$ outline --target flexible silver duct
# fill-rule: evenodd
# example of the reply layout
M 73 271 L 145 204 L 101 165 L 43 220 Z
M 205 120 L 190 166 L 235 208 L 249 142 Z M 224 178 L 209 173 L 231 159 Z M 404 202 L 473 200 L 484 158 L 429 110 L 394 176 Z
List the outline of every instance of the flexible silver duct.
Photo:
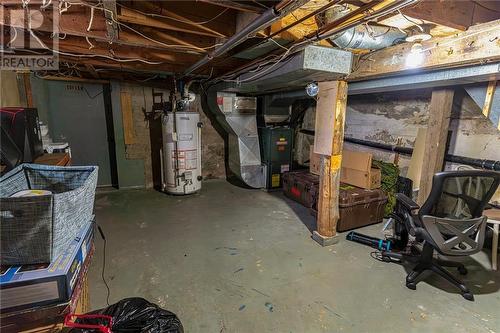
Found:
M 362 24 L 347 30 L 336 36 L 329 38 L 336 45 L 341 48 L 356 49 L 361 49 L 376 50 L 391 46 L 405 39 L 406 34 L 396 28 L 371 24 Z M 348 14 L 351 10 L 347 7 L 336 6 L 326 11 L 322 19 L 326 25 Z

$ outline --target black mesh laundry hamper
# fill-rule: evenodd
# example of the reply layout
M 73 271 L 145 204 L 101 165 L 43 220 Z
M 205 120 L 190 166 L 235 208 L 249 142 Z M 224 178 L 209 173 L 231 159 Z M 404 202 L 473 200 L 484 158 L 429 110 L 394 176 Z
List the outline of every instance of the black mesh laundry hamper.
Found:
M 58 256 L 76 236 L 85 223 L 90 223 L 92 219 L 96 185 L 97 185 L 98 167 L 94 166 L 77 166 L 63 167 L 32 164 L 22 164 L 0 178 L 0 233 L 1 265 L 15 265 L 47 263 Z M 44 195 L 23 197 L 11 197 L 16 193 L 25 190 L 43 190 L 52 192 Z

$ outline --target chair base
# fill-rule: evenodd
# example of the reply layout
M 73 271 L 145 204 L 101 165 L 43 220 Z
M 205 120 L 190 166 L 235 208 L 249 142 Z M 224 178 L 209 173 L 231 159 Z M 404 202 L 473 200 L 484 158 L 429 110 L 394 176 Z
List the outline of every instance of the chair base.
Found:
M 416 263 L 416 265 L 406 278 L 406 285 L 409 289 L 416 290 L 416 286 L 419 281 L 417 280 L 423 272 L 430 270 L 442 277 L 455 286 L 460 290 L 463 297 L 468 300 L 473 301 L 474 297 L 468 288 L 461 281 L 456 278 L 445 269 L 442 267 L 456 267 L 458 271 L 461 275 L 467 275 L 467 270 L 464 265 L 458 262 L 439 259 L 435 259 L 433 256 L 433 247 L 426 243 L 425 243 L 422 251 L 420 255 L 416 255 L 388 252 L 382 252 L 382 260 L 389 262 L 394 262 L 394 260 L 410 262 Z

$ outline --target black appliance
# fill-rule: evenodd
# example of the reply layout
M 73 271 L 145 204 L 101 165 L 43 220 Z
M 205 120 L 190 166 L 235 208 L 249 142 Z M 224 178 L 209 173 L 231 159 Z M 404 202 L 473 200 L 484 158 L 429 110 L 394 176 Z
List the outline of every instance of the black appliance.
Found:
M 44 153 L 39 123 L 38 113 L 36 108 L 8 107 L 0 108 L 1 122 L 1 126 L 10 136 L 22 154 L 22 162 L 33 162 L 36 158 Z
M 0 148 L 1 164 L 5 166 L 5 169 L 1 172 L 6 172 L 14 168 L 22 162 L 22 154 L 17 146 L 7 131 L 1 126 Z

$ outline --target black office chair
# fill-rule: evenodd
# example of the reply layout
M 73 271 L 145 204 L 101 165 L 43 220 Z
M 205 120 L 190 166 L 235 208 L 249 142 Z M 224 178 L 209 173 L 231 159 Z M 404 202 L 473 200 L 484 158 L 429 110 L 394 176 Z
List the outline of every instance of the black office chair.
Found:
M 461 275 L 466 275 L 467 271 L 463 264 L 434 257 L 433 253 L 435 249 L 439 254 L 447 256 L 468 256 L 478 252 L 483 248 L 487 218 L 481 215 L 485 206 L 494 194 L 500 182 L 500 173 L 492 171 L 473 170 L 440 172 L 434 175 L 430 194 L 421 208 L 413 201 L 404 194 L 397 193 L 397 213 L 395 217 L 396 230 L 401 231 L 397 238 L 404 241 L 408 239 L 406 232 L 415 237 L 416 241 L 423 245 L 422 249 L 410 254 L 391 252 L 382 252 L 383 261 L 409 261 L 417 264 L 406 278 L 406 286 L 411 289 L 416 290 L 417 279 L 424 271 L 430 270 L 444 278 L 459 288 L 464 298 L 468 300 L 473 300 L 473 295 L 463 283 L 442 267 L 456 267 Z M 414 213 L 418 208 L 418 214 Z

